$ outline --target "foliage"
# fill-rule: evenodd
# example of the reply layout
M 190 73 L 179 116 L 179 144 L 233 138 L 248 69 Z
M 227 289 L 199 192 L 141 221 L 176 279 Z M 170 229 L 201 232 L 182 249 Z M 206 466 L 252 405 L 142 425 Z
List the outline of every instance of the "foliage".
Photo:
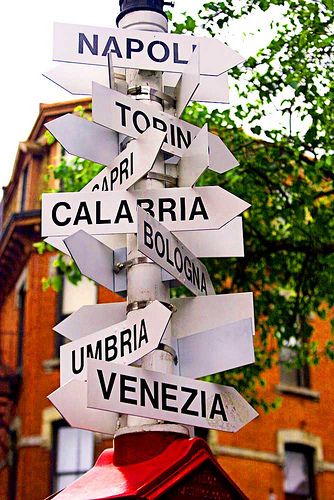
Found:
M 251 25 L 251 16 L 275 7 L 275 14 L 282 12 L 281 18 L 272 22 L 273 38 L 268 45 L 232 72 L 233 83 L 238 93 L 238 104 L 234 109 L 223 111 L 216 109 L 210 112 L 204 105 L 193 104 L 186 109 L 183 118 L 198 125 L 208 123 L 211 131 L 218 133 L 240 162 L 240 166 L 224 175 L 218 175 L 208 170 L 200 180 L 199 185 L 217 184 L 250 202 L 253 206 L 244 217 L 245 259 L 213 259 L 205 261 L 218 293 L 253 290 L 255 297 L 256 317 L 261 340 L 257 347 L 255 365 L 215 376 L 215 381 L 237 385 L 242 392 L 247 390 L 250 401 L 260 403 L 266 408 L 267 402 L 258 400 L 256 388 L 261 379 L 261 372 L 278 361 L 278 347 L 294 339 L 295 366 L 318 363 L 322 353 L 334 360 L 334 341 L 329 339 L 327 345 L 320 345 L 312 336 L 311 312 L 325 319 L 329 307 L 334 305 L 333 267 L 334 261 L 333 225 L 333 139 L 334 123 L 332 74 L 333 20 L 333 7 L 331 3 L 311 0 L 265 1 L 227 0 L 223 2 L 207 2 L 200 11 L 198 19 L 190 19 L 186 14 L 184 22 L 173 24 L 177 33 L 196 32 L 199 28 L 204 29 L 212 36 L 226 32 L 230 24 L 248 18 Z

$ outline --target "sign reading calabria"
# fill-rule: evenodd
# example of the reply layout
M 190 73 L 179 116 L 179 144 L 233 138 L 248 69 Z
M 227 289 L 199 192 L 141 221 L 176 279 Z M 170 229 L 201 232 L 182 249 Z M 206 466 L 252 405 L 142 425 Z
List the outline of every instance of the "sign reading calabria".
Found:
M 58 61 L 107 66 L 107 53 L 112 52 L 115 67 L 143 69 L 157 71 L 169 71 L 179 73 L 183 73 L 195 47 L 200 46 L 201 63 L 200 72 L 204 75 L 220 75 L 245 60 L 235 51 L 229 48 L 217 39 L 175 35 L 158 32 L 131 30 L 86 26 L 70 24 L 54 23 L 54 45 L 53 60 Z
M 255 418 L 258 414 L 242 397 L 234 388 L 153 371 L 111 363 L 107 363 L 89 359 L 88 363 L 87 382 L 88 386 L 87 407 L 179 423 L 226 431 L 235 432 Z
M 87 359 L 91 358 L 123 364 L 130 364 L 157 348 L 166 328 L 171 316 L 171 311 L 158 301 L 155 301 L 144 309 L 137 311 L 133 311 L 124 322 L 116 324 L 80 339 L 63 345 L 60 351 L 60 367 L 61 385 L 74 378 L 86 379 Z
M 92 192 L 50 193 L 42 195 L 42 236 L 58 236 L 69 235 L 81 228 L 90 234 L 136 233 L 137 229 L 137 206 L 141 207 L 172 231 L 184 231 L 207 229 L 218 229 L 248 208 L 249 204 L 217 186 L 193 188 L 177 188 L 146 190 L 105 192 L 97 191 Z

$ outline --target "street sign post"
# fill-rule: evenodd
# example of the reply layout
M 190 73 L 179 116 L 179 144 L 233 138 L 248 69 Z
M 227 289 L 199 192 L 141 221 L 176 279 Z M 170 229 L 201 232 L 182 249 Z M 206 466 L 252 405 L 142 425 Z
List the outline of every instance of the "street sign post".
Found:
M 195 188 L 177 188 L 127 191 L 101 192 L 46 193 L 42 195 L 42 236 L 65 236 L 82 229 L 90 234 L 137 233 L 137 206 L 141 206 L 171 231 L 185 231 L 211 229 L 218 229 L 233 219 L 249 207 L 248 203 L 217 186 Z
M 199 47 L 196 47 L 183 72 L 177 84 L 175 89 L 176 105 L 176 116 L 180 117 L 185 108 L 186 107 L 196 91 L 200 83 L 200 54 Z
M 93 82 L 93 118 L 94 122 L 131 137 L 136 138 L 150 127 L 166 132 L 166 138 L 162 148 L 166 152 L 177 156 L 182 157 L 197 135 L 200 131 L 200 128 L 164 112 L 155 110 L 140 102 L 109 88 Z M 235 167 L 238 163 L 236 159 L 217 135 L 209 133 L 209 161 L 208 168 L 219 173 L 225 172 Z
M 83 380 L 71 380 L 50 394 L 48 398 L 71 427 L 88 430 L 113 436 L 117 428 L 119 415 L 108 411 L 93 409 L 87 407 L 87 382 Z
M 235 51 L 229 48 L 217 39 L 175 35 L 159 32 L 141 31 L 133 29 L 129 30 L 58 23 L 54 23 L 54 45 L 53 60 L 56 61 L 107 66 L 107 54 L 112 51 L 115 67 L 141 69 L 155 71 L 169 71 L 183 74 L 186 65 L 196 47 L 200 48 L 201 61 L 200 72 L 204 75 L 220 75 L 245 60 Z
M 235 432 L 259 415 L 240 395 L 234 388 L 190 379 L 170 374 L 163 373 L 89 359 L 87 376 L 88 392 L 88 407 L 100 409 L 183 424 L 208 428 L 231 432 Z
M 204 265 L 166 228 L 146 212 L 138 206 L 138 227 L 137 234 L 138 250 L 151 259 L 174 277 L 196 295 L 211 295 L 215 293 L 210 277 Z
M 111 326 L 69 343 L 62 345 L 60 349 L 60 376 L 62 385 L 72 379 L 86 380 L 87 366 L 87 359 L 92 358 L 120 364 L 131 364 L 158 347 L 171 316 L 171 311 L 158 301 L 155 301 L 144 309 L 131 312 L 125 321 Z

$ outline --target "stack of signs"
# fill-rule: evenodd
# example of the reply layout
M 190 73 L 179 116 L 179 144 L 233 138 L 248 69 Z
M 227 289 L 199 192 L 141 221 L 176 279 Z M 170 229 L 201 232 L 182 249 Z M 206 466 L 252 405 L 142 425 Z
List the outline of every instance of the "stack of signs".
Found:
M 78 193 L 44 194 L 42 200 L 42 234 L 50 244 L 73 257 L 83 274 L 113 291 L 124 291 L 127 287 L 126 265 L 120 273 L 119 263 L 126 260 L 126 234 L 137 234 L 138 250 L 161 268 L 161 279 L 184 285 L 195 296 L 171 300 L 175 313 L 157 300 L 143 308 L 126 314 L 126 303 L 114 303 L 83 307 L 54 328 L 70 340 L 60 348 L 61 386 L 48 397 L 72 426 L 114 435 L 120 414 L 129 414 L 184 424 L 235 432 L 256 417 L 257 413 L 233 388 L 195 380 L 199 378 L 252 363 L 254 359 L 253 337 L 255 328 L 252 293 L 216 295 L 208 271 L 199 258 L 243 256 L 242 212 L 250 205 L 218 186 L 194 187 L 198 178 L 207 168 L 222 173 L 237 166 L 237 161 L 218 136 L 179 119 L 189 100 L 227 102 L 227 71 L 243 60 L 239 55 L 217 40 L 139 31 L 55 24 L 54 60 L 61 63 L 45 75 L 74 93 L 93 93 L 93 122 L 71 115 L 66 115 L 48 123 L 47 128 L 70 153 L 107 166 Z M 159 111 L 127 96 L 124 77 L 113 71 L 112 62 L 116 68 L 135 68 L 162 72 L 165 88 L 176 100 L 175 116 Z M 128 190 L 148 174 L 161 150 L 179 158 L 177 169 L 177 188 Z M 177 358 L 174 374 L 165 374 L 141 369 L 141 358 L 158 347 L 170 322 L 173 345 Z M 119 152 L 119 133 L 131 138 L 125 150 Z

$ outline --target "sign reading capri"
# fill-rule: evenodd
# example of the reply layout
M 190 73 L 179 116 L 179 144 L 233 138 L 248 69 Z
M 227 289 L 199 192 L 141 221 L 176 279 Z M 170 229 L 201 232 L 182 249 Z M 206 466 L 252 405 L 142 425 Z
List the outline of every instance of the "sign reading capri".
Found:
M 91 358 L 123 364 L 129 364 L 136 361 L 153 350 L 156 349 L 163 335 L 171 316 L 171 311 L 158 301 L 155 301 L 145 308 L 131 313 L 125 321 L 118 323 L 77 340 L 63 345 L 60 350 L 61 384 L 64 384 L 74 378 L 86 380 L 87 359 Z
M 207 229 L 218 229 L 248 208 L 249 204 L 217 186 L 194 188 L 176 188 L 128 191 L 116 191 L 106 192 L 98 191 L 90 192 L 52 193 L 42 194 L 42 236 L 63 236 L 72 234 L 80 229 L 92 234 L 136 233 L 137 229 L 137 204 L 143 208 L 172 231 L 183 231 Z
M 177 279 L 181 283 L 196 295 L 211 295 L 215 294 L 214 288 L 206 268 L 178 239 L 144 210 L 138 207 L 138 250 L 144 254 Z
M 257 412 L 250 406 L 234 388 L 211 383 L 193 380 L 175 375 L 163 373 L 89 359 L 87 375 L 87 401 L 88 407 L 172 422 L 232 432 L 236 432 L 245 425 L 258 416 Z

